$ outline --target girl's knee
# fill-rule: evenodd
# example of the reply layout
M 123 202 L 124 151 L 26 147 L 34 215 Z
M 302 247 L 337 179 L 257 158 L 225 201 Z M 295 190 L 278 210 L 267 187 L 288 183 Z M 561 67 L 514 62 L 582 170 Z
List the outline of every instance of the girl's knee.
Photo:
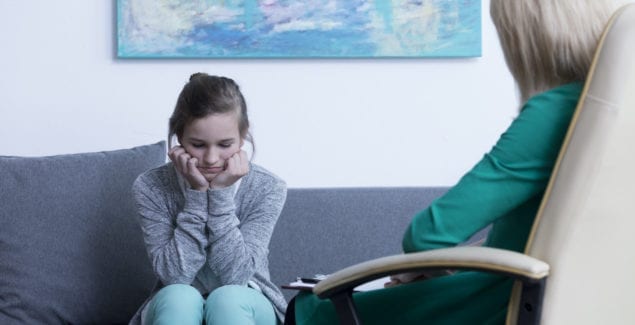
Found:
M 232 285 L 227 285 L 218 288 L 211 292 L 207 299 L 205 309 L 205 317 L 208 324 L 276 324 L 276 318 L 273 306 L 265 296 L 258 291 L 246 286 Z
M 179 284 L 172 284 L 174 285 L 169 285 L 161 289 L 155 296 L 153 300 L 159 301 L 163 303 L 177 304 L 182 305 L 203 305 L 203 299 L 201 295 L 197 289 L 189 285 Z
M 204 301 L 198 290 L 188 285 L 174 284 L 162 288 L 152 299 L 148 308 L 146 317 L 143 323 L 150 324 L 200 324 L 202 320 Z
M 212 291 L 207 298 L 206 303 L 206 308 L 213 309 L 217 307 L 224 308 L 230 308 L 237 305 L 246 300 L 244 298 L 246 294 L 249 294 L 254 290 L 246 286 L 234 285 L 226 285 L 218 288 Z

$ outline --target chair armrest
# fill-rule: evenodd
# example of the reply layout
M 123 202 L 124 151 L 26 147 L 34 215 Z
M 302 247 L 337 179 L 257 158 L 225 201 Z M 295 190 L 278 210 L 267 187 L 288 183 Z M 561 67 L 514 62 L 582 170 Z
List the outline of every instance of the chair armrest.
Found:
M 318 283 L 313 289 L 314 293 L 321 298 L 328 298 L 343 292 L 350 291 L 358 285 L 389 275 L 407 272 L 440 269 L 475 270 L 484 271 L 506 275 L 529 283 L 538 282 L 547 277 L 549 272 L 549 264 L 534 258 L 517 252 L 494 248 L 484 247 L 453 247 L 421 252 L 388 256 L 360 263 L 337 271 Z

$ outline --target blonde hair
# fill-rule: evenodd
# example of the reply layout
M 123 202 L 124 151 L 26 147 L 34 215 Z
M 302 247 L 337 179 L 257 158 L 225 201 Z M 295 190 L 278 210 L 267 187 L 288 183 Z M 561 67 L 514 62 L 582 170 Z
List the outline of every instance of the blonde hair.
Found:
M 613 12 L 623 3 L 628 1 L 620 0 L 490 0 L 490 14 L 498 33 L 506 62 L 518 86 L 523 102 L 535 94 L 566 83 L 585 80 L 593 58 L 597 45 L 605 26 Z

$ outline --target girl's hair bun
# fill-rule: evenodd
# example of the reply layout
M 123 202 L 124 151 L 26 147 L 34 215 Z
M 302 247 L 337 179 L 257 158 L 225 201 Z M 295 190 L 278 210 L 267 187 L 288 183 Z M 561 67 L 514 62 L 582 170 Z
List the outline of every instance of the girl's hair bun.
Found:
M 189 79 L 189 81 L 193 81 L 194 79 L 198 79 L 197 78 L 206 76 L 207 74 L 201 72 L 197 72 L 197 73 L 192 74 Z

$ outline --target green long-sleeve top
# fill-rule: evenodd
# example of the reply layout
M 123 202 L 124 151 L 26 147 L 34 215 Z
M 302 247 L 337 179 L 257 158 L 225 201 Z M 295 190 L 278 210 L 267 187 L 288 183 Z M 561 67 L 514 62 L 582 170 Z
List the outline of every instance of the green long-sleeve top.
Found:
M 521 112 L 491 150 L 444 195 L 414 217 L 403 238 L 403 248 L 405 252 L 412 252 L 454 246 L 466 240 L 479 230 L 492 223 L 493 226 L 485 245 L 517 251 L 523 251 L 534 219 L 581 92 L 582 85 L 578 83 L 570 83 L 532 97 L 522 108 Z
M 493 224 L 485 245 L 519 251 L 523 250 L 534 219 L 581 92 L 582 83 L 570 83 L 534 96 L 524 104 L 519 114 L 492 149 L 444 195 L 414 217 L 403 238 L 403 248 L 405 253 L 454 246 L 466 240 L 476 232 L 489 224 Z M 443 325 L 466 324 L 504 324 L 512 280 L 498 275 L 465 270 L 455 274 L 374 291 L 356 293 L 352 296 L 364 324 L 428 324 Z M 337 324 L 337 317 L 330 301 L 320 299 L 311 294 L 301 294 L 296 297 L 296 320 L 298 324 Z

